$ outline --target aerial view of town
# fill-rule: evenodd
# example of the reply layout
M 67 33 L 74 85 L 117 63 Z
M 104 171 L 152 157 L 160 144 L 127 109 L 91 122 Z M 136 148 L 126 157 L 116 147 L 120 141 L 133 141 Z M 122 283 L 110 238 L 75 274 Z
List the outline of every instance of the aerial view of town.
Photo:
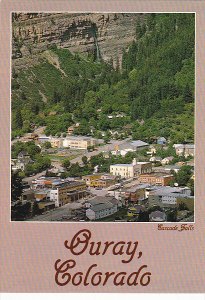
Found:
M 12 13 L 11 110 L 11 221 L 48 222 L 194 222 L 194 157 L 195 153 L 194 138 L 195 84 L 195 13 Z

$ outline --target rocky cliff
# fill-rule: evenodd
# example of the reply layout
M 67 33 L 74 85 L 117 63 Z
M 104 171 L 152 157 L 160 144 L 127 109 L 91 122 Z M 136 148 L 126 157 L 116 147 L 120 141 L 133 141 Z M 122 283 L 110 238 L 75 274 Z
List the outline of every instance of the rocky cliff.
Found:
M 143 19 L 143 14 L 137 14 L 121 13 L 117 14 L 111 13 L 107 14 L 97 13 L 78 13 L 74 14 L 64 13 L 31 13 L 27 14 L 17 13 L 12 14 L 12 50 L 13 66 L 19 68 L 27 62 L 25 61 L 34 63 L 38 61 L 38 54 L 46 50 L 53 45 L 63 48 L 68 48 L 71 52 L 92 53 L 106 61 L 113 59 L 114 64 L 121 61 L 123 49 L 126 49 L 135 36 L 135 31 L 137 19 Z

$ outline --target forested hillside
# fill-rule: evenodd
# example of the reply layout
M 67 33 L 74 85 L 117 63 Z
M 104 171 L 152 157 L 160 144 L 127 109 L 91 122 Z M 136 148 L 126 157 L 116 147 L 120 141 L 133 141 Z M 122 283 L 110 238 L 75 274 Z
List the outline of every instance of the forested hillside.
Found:
M 123 126 L 129 125 L 133 138 L 138 139 L 151 140 L 157 136 L 164 136 L 174 142 L 181 142 L 194 141 L 194 103 L 195 69 L 194 65 L 195 55 L 195 14 L 147 14 L 143 21 L 138 21 L 136 25 L 136 38 L 123 55 L 122 65 L 118 64 L 114 69 L 111 61 L 105 64 L 100 57 L 100 49 L 96 46 L 95 51 L 87 56 L 77 54 L 73 55 L 66 49 L 59 49 L 54 46 L 38 55 L 38 63 L 31 66 L 27 64 L 22 70 L 12 70 L 12 137 L 31 131 L 34 126 L 46 125 L 46 134 L 60 134 L 66 132 L 68 126 L 79 121 L 81 126 L 76 129 L 76 134 L 92 134 L 100 138 L 102 131 L 109 137 L 108 129 L 113 129 L 123 136 L 127 133 L 123 130 Z M 107 115 L 114 116 L 109 119 Z M 119 117 L 115 117 L 118 113 Z

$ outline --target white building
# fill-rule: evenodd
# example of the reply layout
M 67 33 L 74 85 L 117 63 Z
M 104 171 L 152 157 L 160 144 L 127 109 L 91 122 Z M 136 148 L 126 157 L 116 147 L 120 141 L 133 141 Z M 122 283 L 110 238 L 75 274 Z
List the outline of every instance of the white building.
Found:
M 98 144 L 98 140 L 95 139 L 91 137 L 81 136 L 69 136 L 63 140 L 63 147 L 75 149 L 86 149 L 90 146 L 94 146 Z
M 117 176 L 121 176 L 123 178 L 129 178 L 134 177 L 135 172 L 136 160 L 137 159 L 134 159 L 132 164 L 120 164 L 110 165 L 110 173 L 113 175 Z
M 120 164 L 110 165 L 110 172 L 111 174 L 116 176 L 120 176 L 123 178 L 131 178 L 140 174 L 149 173 L 152 171 L 152 166 L 150 162 L 136 162 L 136 160 L 134 157 L 132 164 Z
M 50 201 L 54 201 L 55 203 L 55 207 L 59 207 L 59 192 L 57 188 L 55 189 L 50 190 Z
M 108 201 L 108 202 L 96 204 L 92 206 L 88 209 L 86 211 L 86 216 L 91 220 L 95 220 L 104 218 L 113 214 L 117 212 L 117 204 L 114 204 Z

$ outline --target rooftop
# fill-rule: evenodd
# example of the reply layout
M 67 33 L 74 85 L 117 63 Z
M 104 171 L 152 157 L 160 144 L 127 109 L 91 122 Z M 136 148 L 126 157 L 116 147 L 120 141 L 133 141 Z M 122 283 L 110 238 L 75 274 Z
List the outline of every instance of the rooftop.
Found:
M 114 205 L 113 203 L 112 205 L 112 203 L 108 201 L 109 202 L 101 203 L 97 204 L 91 207 L 90 209 L 94 211 L 95 212 L 101 211 L 103 210 L 112 208 Z

